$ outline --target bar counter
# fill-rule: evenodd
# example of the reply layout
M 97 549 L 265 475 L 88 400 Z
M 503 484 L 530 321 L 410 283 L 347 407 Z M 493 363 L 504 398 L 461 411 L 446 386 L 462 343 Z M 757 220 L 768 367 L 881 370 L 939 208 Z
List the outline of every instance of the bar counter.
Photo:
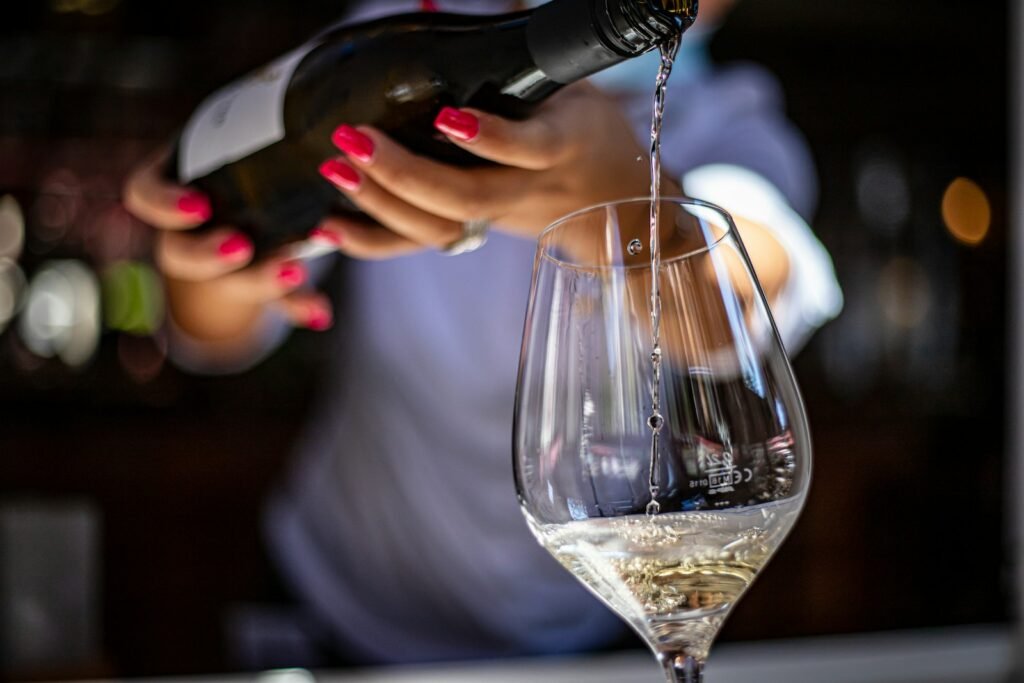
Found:
M 726 643 L 714 648 L 705 676 L 707 683 L 1005 683 L 1016 680 L 1012 674 L 1017 654 L 1015 635 L 1010 625 L 983 626 L 746 643 Z M 598 656 L 513 660 L 420 666 L 387 667 L 348 672 L 289 670 L 221 676 L 151 679 L 157 683 L 401 683 L 664 683 L 654 659 L 644 651 L 596 655 Z

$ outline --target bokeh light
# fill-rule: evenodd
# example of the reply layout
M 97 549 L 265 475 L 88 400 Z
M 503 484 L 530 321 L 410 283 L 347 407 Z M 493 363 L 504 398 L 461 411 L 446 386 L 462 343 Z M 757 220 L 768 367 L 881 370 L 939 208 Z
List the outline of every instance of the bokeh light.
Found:
M 989 231 L 991 223 L 991 206 L 985 193 L 979 185 L 970 179 L 959 177 L 952 181 L 943 194 L 941 207 L 943 219 L 948 230 L 955 239 L 967 245 L 976 245 L 984 240 Z
M 867 224 L 882 233 L 895 234 L 908 221 L 912 207 L 909 183 L 904 167 L 889 151 L 883 149 L 868 152 L 856 168 L 856 193 L 858 210 Z
M 95 352 L 100 336 L 100 294 L 99 285 L 93 273 L 83 264 L 77 261 L 68 260 L 47 262 L 33 277 L 25 300 L 24 309 L 19 319 L 19 332 L 27 348 L 36 355 L 45 358 L 59 357 L 69 367 L 78 367 L 85 364 Z
M 105 66 L 104 80 L 117 89 L 142 90 L 174 89 L 179 81 L 183 68 L 188 68 L 182 62 L 172 40 L 155 36 L 147 36 L 145 40 L 138 40 L 126 43 L 121 47 L 123 58 L 109 61 Z
M 118 203 L 104 203 L 97 207 L 82 221 L 83 225 L 82 235 L 84 249 L 99 263 L 104 264 L 113 263 L 133 258 L 140 254 L 143 241 L 137 237 L 141 232 L 135 219 Z
M 25 230 L 24 214 L 18 201 L 12 195 L 5 195 L 0 200 L 0 258 L 5 258 L 15 260 L 19 258 L 24 244 Z
M 125 261 L 114 264 L 105 271 L 102 278 L 105 321 L 107 328 L 137 335 L 152 335 L 162 324 L 164 313 L 164 294 L 160 278 L 151 266 L 141 262 Z
M 35 245 L 47 248 L 61 241 L 65 236 L 71 224 L 79 217 L 83 207 L 82 184 L 77 175 L 68 169 L 61 168 L 46 176 L 42 183 L 32 211 L 34 217 L 32 235 Z
M 905 329 L 912 329 L 918 326 L 927 318 L 933 303 L 933 296 L 927 273 L 920 263 L 908 257 L 895 257 L 886 263 L 879 274 L 878 283 L 878 292 L 879 302 L 886 322 L 895 327 Z
M 25 279 L 21 270 L 13 260 L 8 258 L 0 258 L 0 333 L 4 330 L 20 309 L 24 290 Z

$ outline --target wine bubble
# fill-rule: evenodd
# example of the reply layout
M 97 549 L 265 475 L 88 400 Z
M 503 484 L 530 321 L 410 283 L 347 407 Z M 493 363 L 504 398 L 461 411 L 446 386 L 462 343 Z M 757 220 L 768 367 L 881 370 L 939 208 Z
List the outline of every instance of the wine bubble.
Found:
M 648 419 L 648 425 L 653 431 L 658 432 L 661 430 L 664 424 L 664 420 L 663 416 L 659 413 L 653 413 Z
M 629 254 L 635 256 L 642 252 L 643 246 L 642 241 L 638 239 L 634 239 L 629 242 L 627 249 Z

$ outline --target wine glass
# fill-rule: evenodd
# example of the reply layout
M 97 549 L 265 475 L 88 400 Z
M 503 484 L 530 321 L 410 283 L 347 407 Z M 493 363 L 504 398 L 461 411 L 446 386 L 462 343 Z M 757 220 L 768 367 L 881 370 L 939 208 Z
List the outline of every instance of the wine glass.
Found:
M 583 210 L 555 222 L 539 238 L 521 355 L 514 423 L 514 465 L 518 498 L 534 535 L 561 563 L 631 626 L 655 653 L 670 682 L 699 682 L 710 646 L 727 615 L 792 528 L 803 505 L 810 479 L 810 441 L 802 400 L 765 299 L 731 218 L 720 208 L 697 200 L 666 198 L 659 203 L 660 326 L 652 325 L 650 199 L 621 201 Z M 655 359 L 661 365 L 655 395 Z M 659 348 L 655 351 L 654 330 L 660 327 Z

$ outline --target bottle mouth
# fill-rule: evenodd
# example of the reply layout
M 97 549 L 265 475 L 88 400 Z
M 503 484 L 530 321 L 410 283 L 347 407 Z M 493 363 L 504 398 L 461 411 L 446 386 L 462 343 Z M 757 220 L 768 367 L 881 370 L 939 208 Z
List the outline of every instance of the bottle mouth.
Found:
M 687 30 L 695 21 L 698 8 L 698 0 L 639 0 L 623 3 L 617 0 L 604 0 L 604 12 L 598 11 L 598 22 L 604 25 L 606 37 L 614 48 L 626 55 L 637 55 L 648 51 Z
M 698 11 L 699 0 L 647 0 L 650 4 L 654 5 L 656 9 L 669 13 L 680 18 L 682 21 L 687 22 L 687 27 L 695 21 Z

